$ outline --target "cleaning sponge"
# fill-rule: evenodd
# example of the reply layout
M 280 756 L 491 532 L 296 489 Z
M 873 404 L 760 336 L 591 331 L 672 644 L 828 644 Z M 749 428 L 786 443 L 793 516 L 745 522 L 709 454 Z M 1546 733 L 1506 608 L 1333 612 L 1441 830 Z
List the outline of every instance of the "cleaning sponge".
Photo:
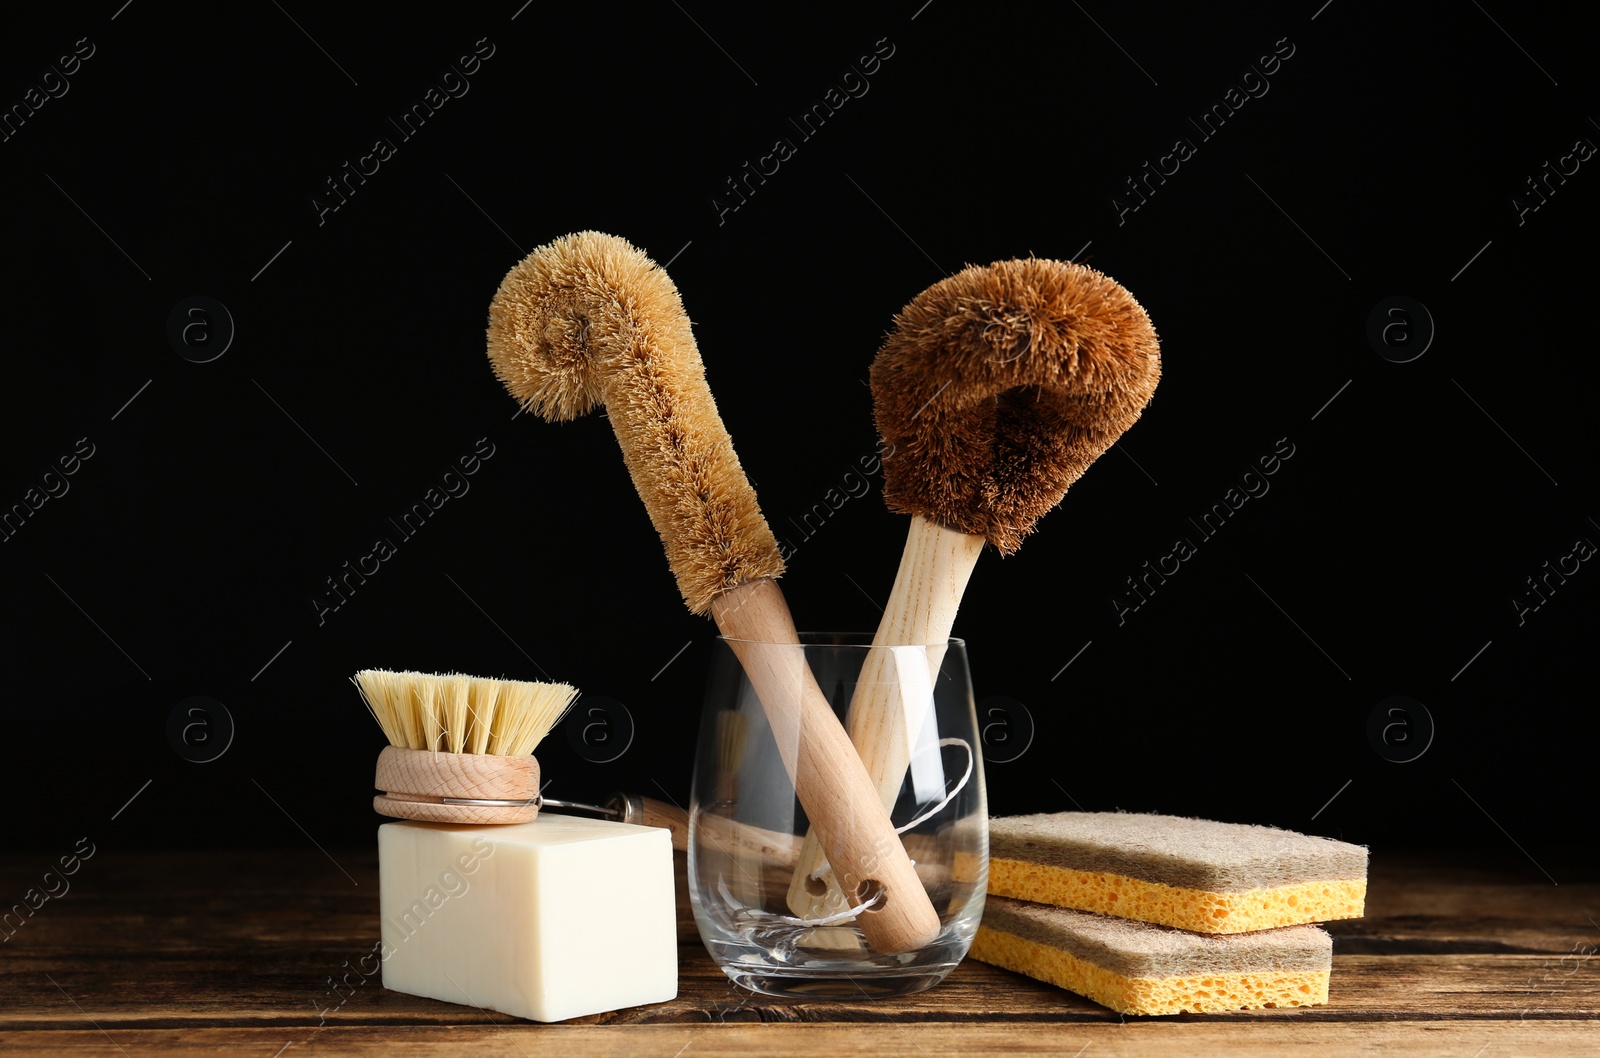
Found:
M 1256 825 L 1232 824 L 1155 814 L 1062 812 L 991 819 L 988 893 L 1212 934 L 1229 934 L 1361 916 L 1365 899 L 1367 850 L 1362 846 Z
M 1124 1014 L 1151 1015 L 1326 1004 L 1332 960 L 1332 937 L 1315 926 L 1306 925 L 1228 936 L 1212 936 L 991 896 L 970 953 L 975 958 L 1073 991 Z

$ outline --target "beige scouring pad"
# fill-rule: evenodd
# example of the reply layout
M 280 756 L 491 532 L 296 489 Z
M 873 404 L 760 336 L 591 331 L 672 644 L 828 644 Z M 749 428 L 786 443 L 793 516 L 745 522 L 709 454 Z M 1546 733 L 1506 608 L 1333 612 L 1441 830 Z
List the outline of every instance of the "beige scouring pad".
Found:
M 1332 938 L 1317 926 L 1305 925 L 1227 936 L 1214 936 L 991 896 L 970 954 L 973 958 L 1071 990 L 1123 1014 L 1154 1015 L 1326 1004 L 1332 960 Z
M 1366 889 L 1367 851 L 1363 846 L 1263 826 L 1225 823 L 1156 814 L 1063 812 L 991 819 L 988 893 L 1212 934 L 1230 934 L 1362 916 Z

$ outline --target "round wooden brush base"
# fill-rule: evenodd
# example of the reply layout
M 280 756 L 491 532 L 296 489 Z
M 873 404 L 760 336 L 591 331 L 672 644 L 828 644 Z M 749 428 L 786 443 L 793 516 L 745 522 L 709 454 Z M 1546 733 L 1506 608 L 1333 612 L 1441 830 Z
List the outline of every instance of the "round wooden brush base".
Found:
M 379 814 L 422 821 L 468 824 L 512 824 L 532 821 L 538 812 L 540 766 L 533 756 L 518 757 L 413 750 L 390 746 L 379 754 L 374 785 L 385 792 L 374 797 L 373 807 Z M 453 803 L 460 802 L 526 802 L 505 804 Z

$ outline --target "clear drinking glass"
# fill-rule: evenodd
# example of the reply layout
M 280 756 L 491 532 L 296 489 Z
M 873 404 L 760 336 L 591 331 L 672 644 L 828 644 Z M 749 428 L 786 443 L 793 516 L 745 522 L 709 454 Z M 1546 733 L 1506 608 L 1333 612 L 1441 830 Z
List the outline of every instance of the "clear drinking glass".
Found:
M 809 826 L 762 703 L 728 639 L 716 641 L 697 749 L 690 809 L 688 865 L 692 906 L 700 934 L 717 963 L 736 984 L 771 995 L 872 998 L 918 992 L 939 983 L 967 954 L 983 911 L 988 865 L 987 809 L 979 738 L 965 644 L 956 638 L 938 646 L 870 647 L 871 635 L 805 633 L 800 636 L 805 660 L 836 716 L 844 722 L 853 700 L 904 710 L 900 758 L 910 760 L 897 781 L 886 767 L 883 788 L 895 795 L 890 815 L 942 927 L 933 941 L 917 951 L 894 954 L 871 951 L 852 912 L 871 895 L 846 895 L 828 881 L 825 857 L 816 855 L 822 866 L 794 881 Z M 738 642 L 739 651 L 794 651 L 793 645 Z

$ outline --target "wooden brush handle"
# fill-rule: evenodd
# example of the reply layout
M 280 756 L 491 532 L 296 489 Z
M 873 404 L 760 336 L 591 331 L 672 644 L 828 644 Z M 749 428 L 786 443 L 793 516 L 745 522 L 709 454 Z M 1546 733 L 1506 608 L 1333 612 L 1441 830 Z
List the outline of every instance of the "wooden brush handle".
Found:
M 537 804 L 512 806 L 450 805 L 439 803 L 438 798 L 523 801 L 539 796 L 539 765 L 533 756 L 517 757 L 405 749 L 389 745 L 379 755 L 374 785 L 386 792 L 374 798 L 374 809 L 383 815 L 424 821 L 471 824 L 500 824 L 529 822 L 537 816 Z
M 709 812 L 701 812 L 697 834 L 703 849 L 728 857 L 741 855 L 756 863 L 775 865 L 780 868 L 792 868 L 800 851 L 802 838 L 798 835 L 773 831 L 747 824 L 730 817 Z
M 699 819 L 698 835 L 705 855 L 712 852 L 726 856 L 744 853 L 752 860 L 786 872 L 795 868 L 804 840 L 801 836 L 757 827 L 723 815 L 703 812 Z M 948 880 L 952 867 L 938 862 L 941 855 L 937 836 L 907 835 L 901 839 L 926 889 Z M 965 880 L 974 876 L 970 868 L 964 871 L 958 859 L 957 870 Z M 687 851 L 677 845 L 675 833 L 675 849 Z
M 891 595 L 856 685 L 846 723 L 847 730 L 886 811 L 894 808 L 919 731 L 907 727 L 907 712 L 898 683 L 892 646 L 925 644 L 930 680 L 936 680 L 962 595 L 986 538 L 941 527 L 920 515 L 913 518 Z M 803 917 L 822 917 L 843 908 L 835 879 L 823 875 L 828 889 L 813 895 L 806 884 L 825 858 L 817 833 L 813 828 L 802 847 L 787 899 L 792 912 Z M 921 723 L 925 714 L 918 712 L 912 720 Z
M 688 824 L 688 812 L 678 806 L 638 795 L 619 792 L 612 797 L 607 806 L 618 813 L 617 820 L 629 824 L 667 829 L 670 833 L 673 849 L 687 852 Z
M 744 583 L 713 600 L 712 614 L 759 697 L 791 781 L 843 890 L 859 901 L 881 889 L 881 900 L 857 919 L 868 944 L 875 951 L 893 953 L 917 950 L 935 940 L 941 924 L 866 770 L 810 670 L 780 588 L 768 577 Z

